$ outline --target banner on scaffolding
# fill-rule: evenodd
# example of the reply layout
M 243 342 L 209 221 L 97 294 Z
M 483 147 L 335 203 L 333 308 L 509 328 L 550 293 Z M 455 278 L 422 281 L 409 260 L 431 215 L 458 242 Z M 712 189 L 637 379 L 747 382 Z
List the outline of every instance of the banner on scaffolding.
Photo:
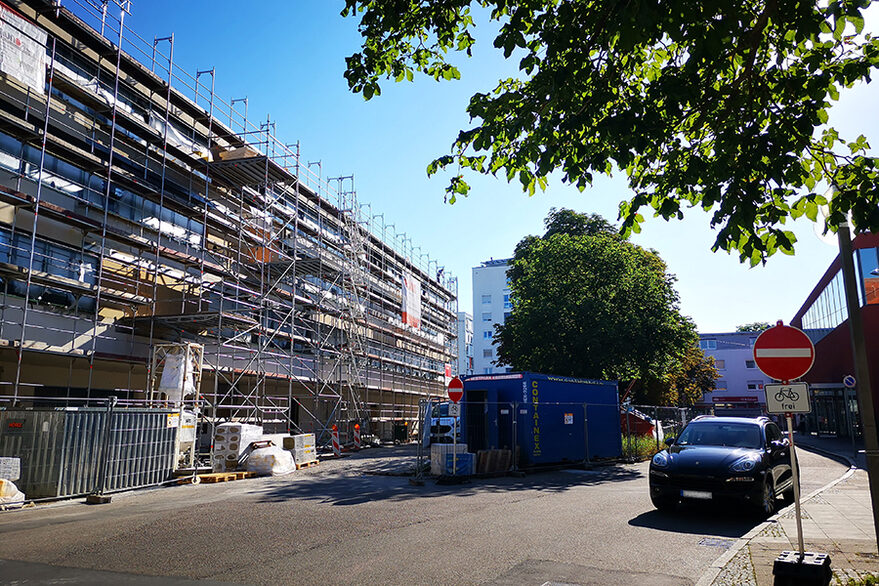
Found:
M 406 324 L 416 329 L 420 329 L 421 317 L 421 283 L 414 277 L 410 274 L 404 273 L 403 277 L 402 300 L 402 321 Z
M 41 95 L 45 93 L 45 81 L 47 56 L 46 51 L 47 33 L 41 29 L 19 16 L 4 4 L 0 2 L 0 72 L 12 77 L 25 84 Z

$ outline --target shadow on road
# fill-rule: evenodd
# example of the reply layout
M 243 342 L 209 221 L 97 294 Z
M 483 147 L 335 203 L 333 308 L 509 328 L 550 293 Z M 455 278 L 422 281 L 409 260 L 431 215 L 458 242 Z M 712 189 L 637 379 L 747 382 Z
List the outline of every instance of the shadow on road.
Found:
M 622 467 L 611 466 L 595 470 L 567 470 L 533 473 L 521 478 L 507 477 L 485 478 L 474 478 L 462 484 L 448 485 L 437 484 L 435 479 L 426 476 L 424 486 L 415 486 L 409 483 L 410 477 L 398 476 L 380 476 L 354 471 L 335 471 L 290 482 L 279 483 L 267 486 L 261 491 L 260 500 L 264 502 L 279 502 L 294 499 L 304 499 L 323 502 L 337 506 L 354 505 L 375 501 L 401 501 L 449 496 L 464 497 L 487 493 L 511 493 L 516 491 L 563 492 L 575 487 L 633 480 L 644 476 L 640 472 Z
M 640 527 L 646 527 L 663 531 L 678 533 L 713 535 L 724 537 L 737 538 L 742 536 L 752 529 L 760 520 L 751 513 L 731 508 L 722 508 L 718 506 L 698 505 L 680 506 L 674 512 L 662 512 L 654 510 L 640 514 L 629 521 L 629 525 Z

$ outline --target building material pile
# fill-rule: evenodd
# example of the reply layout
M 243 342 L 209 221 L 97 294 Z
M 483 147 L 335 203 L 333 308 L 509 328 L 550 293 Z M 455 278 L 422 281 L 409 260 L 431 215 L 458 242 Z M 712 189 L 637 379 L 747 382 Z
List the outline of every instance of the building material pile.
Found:
M 296 465 L 297 469 L 310 465 L 317 462 L 317 454 L 316 449 L 315 434 L 300 434 L 285 438 L 283 447 L 291 451 Z
M 20 459 L 16 458 L 0 457 L 0 510 L 21 506 L 24 502 L 25 498 L 25 494 L 18 490 L 14 482 L 18 480 L 20 476 Z
M 257 425 L 237 423 L 222 423 L 215 430 L 214 443 L 213 472 L 231 472 L 237 469 L 239 459 L 252 442 L 261 440 L 263 436 L 263 428 Z

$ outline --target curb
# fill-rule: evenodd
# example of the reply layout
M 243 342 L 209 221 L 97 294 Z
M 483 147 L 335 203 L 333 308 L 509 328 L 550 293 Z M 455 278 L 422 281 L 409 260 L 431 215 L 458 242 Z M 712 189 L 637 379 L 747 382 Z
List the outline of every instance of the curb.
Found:
M 696 586 L 711 586 L 724 568 L 752 539 L 758 535 L 770 525 L 777 523 L 777 519 L 795 508 L 795 504 L 792 503 L 755 527 L 736 541 L 728 550 L 713 562 L 696 583 Z M 849 469 L 838 478 L 817 489 L 805 496 L 801 496 L 800 505 L 804 504 L 818 495 L 850 477 L 858 467 L 847 457 L 817 448 L 797 444 L 797 448 L 802 447 L 849 465 Z
M 851 468 L 855 468 L 859 467 L 856 461 L 851 457 L 824 449 L 807 443 L 797 443 L 795 447 L 811 451 L 840 462 L 847 465 Z

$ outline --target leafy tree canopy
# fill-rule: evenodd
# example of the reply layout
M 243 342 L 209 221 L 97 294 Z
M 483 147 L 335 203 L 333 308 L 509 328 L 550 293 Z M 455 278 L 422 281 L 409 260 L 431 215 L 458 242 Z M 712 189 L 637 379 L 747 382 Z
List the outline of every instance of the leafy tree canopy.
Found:
M 805 215 L 814 221 L 825 199 L 819 186 L 825 182 L 840 189 L 831 202 L 829 224 L 837 227 L 850 209 L 857 229 L 879 231 L 879 159 L 870 156 L 866 137 L 843 137 L 826 125 L 829 108 L 842 89 L 869 78 L 879 63 L 879 39 L 864 33 L 863 11 L 872 0 L 725 0 L 650 2 L 575 0 L 347 0 L 342 15 L 358 17 L 363 49 L 348 58 L 345 75 L 351 89 L 369 99 L 380 93 L 382 79 L 412 80 L 416 71 L 442 81 L 461 77 L 456 67 L 446 59 L 453 53 L 470 54 L 476 40 L 474 10 L 485 11 L 500 27 L 492 43 L 508 59 L 518 59 L 519 76 L 500 80 L 491 92 L 474 94 L 467 109 L 475 125 L 460 132 L 449 153 L 428 165 L 429 174 L 450 166 L 519 181 L 528 194 L 546 186 L 548 174 L 560 170 L 564 181 L 585 189 L 596 175 L 624 171 L 634 195 L 620 206 L 623 232 L 638 231 L 643 207 L 666 219 L 681 217 L 687 206 L 707 210 L 717 234 L 714 249 L 738 250 L 742 259 L 757 264 L 778 250 L 793 255 L 795 235 L 783 227 L 787 220 Z M 452 202 L 470 189 L 460 171 L 447 188 Z
M 703 394 L 715 389 L 715 382 L 720 376 L 716 368 L 713 357 L 706 357 L 698 346 L 692 345 L 684 354 L 676 369 L 671 375 L 671 384 L 669 385 L 668 396 L 664 398 L 663 404 L 672 404 L 682 406 L 690 406 L 702 400 Z
M 618 228 L 598 214 L 582 214 L 566 208 L 559 209 L 551 208 L 547 217 L 544 222 L 547 229 L 543 237 L 547 238 L 558 233 L 564 233 L 574 236 L 605 234 L 611 236 L 617 236 Z
M 736 332 L 761 332 L 771 327 L 768 322 L 754 322 L 737 326 Z
M 673 287 L 675 279 L 666 272 L 666 265 L 656 254 L 602 230 L 589 234 L 580 234 L 580 221 L 588 222 L 596 217 L 583 216 L 570 224 L 575 233 L 558 231 L 543 237 L 530 236 L 520 242 L 508 271 L 513 309 L 504 324 L 496 326 L 497 364 L 507 364 L 518 370 L 528 370 L 580 377 L 640 381 L 638 399 L 664 403 L 684 356 L 698 343 L 694 324 L 679 313 L 679 298 Z M 558 213 L 551 213 L 547 220 L 548 234 Z

